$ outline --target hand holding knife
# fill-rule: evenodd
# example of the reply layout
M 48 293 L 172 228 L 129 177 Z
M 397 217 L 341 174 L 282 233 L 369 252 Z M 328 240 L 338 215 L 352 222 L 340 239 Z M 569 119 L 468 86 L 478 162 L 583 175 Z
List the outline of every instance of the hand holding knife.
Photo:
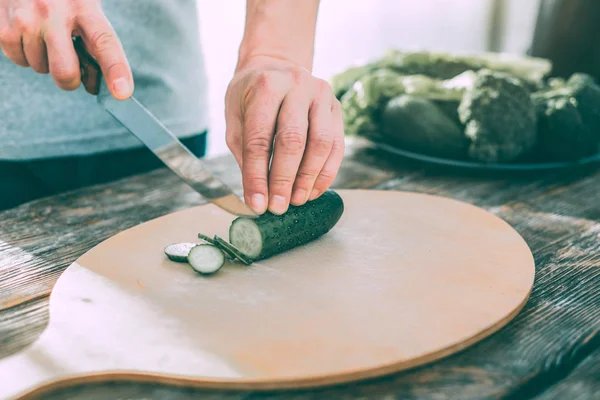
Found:
M 140 140 L 168 167 L 192 188 L 209 201 L 226 211 L 239 216 L 256 217 L 256 213 L 246 204 L 226 185 L 210 172 L 196 156 L 180 142 L 178 138 L 172 133 L 133 96 L 126 100 L 117 100 L 109 92 L 98 65 L 85 49 L 82 39 L 78 37 L 73 39 L 74 45 L 79 58 L 81 68 L 83 85 L 88 93 L 97 96 L 98 103 L 130 132 Z

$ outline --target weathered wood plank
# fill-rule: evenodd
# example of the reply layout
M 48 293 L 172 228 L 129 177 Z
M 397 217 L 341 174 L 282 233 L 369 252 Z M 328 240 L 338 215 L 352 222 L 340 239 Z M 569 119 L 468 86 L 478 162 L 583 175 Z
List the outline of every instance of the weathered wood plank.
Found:
M 600 400 L 600 348 L 598 348 L 583 361 L 566 378 L 551 386 L 539 396 L 534 400 L 561 400 L 565 399 L 572 400 Z
M 17 352 L 35 341 L 46 327 L 48 319 L 48 301 L 47 296 L 43 298 L 28 302 L 0 313 L 0 359 L 9 355 Z

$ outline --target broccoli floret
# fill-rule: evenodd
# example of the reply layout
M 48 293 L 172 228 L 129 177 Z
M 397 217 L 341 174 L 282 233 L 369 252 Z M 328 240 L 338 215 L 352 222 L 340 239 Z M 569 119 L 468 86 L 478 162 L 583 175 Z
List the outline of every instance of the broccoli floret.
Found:
M 553 79 L 545 90 L 533 93 L 532 98 L 536 106 L 538 123 L 538 140 L 536 152 L 543 160 L 554 161 L 571 161 L 595 154 L 598 150 L 598 143 L 600 139 L 600 89 L 591 76 L 584 74 L 578 73 L 573 75 L 566 81 L 562 79 Z
M 465 134 L 470 140 L 469 155 L 471 159 L 483 162 L 512 162 L 530 151 L 536 142 L 536 114 L 530 91 L 523 84 L 520 80 L 508 74 L 500 72 L 493 72 L 487 69 L 478 70 L 474 83 L 466 92 L 459 106 L 458 111 L 461 122 L 465 125 Z
M 600 88 L 595 82 L 594 78 L 588 74 L 580 73 L 576 73 L 571 76 L 567 82 L 567 86 L 572 90 L 572 95 L 577 102 L 578 108 L 581 114 L 582 119 L 585 125 L 588 126 L 591 131 L 598 136 L 600 136 Z

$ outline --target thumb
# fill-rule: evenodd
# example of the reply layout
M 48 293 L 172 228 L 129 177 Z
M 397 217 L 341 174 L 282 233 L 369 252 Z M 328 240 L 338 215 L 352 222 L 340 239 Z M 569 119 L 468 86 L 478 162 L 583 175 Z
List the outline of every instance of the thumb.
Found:
M 134 88 L 133 76 L 122 45 L 110 23 L 101 10 L 79 16 L 79 26 L 83 34 L 82 36 L 85 42 L 89 52 L 96 60 L 101 70 L 110 92 L 114 97 L 120 100 L 124 100 L 128 98 L 133 94 Z

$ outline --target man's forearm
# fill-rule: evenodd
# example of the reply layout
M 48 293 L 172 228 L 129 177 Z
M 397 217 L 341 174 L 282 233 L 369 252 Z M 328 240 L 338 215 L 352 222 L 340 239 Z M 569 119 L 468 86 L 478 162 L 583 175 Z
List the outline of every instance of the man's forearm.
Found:
M 243 39 L 239 51 L 238 69 L 243 67 L 252 60 L 262 57 L 274 57 L 289 60 L 311 71 L 312 69 L 316 23 L 319 4 L 319 0 L 247 0 L 245 29 Z

